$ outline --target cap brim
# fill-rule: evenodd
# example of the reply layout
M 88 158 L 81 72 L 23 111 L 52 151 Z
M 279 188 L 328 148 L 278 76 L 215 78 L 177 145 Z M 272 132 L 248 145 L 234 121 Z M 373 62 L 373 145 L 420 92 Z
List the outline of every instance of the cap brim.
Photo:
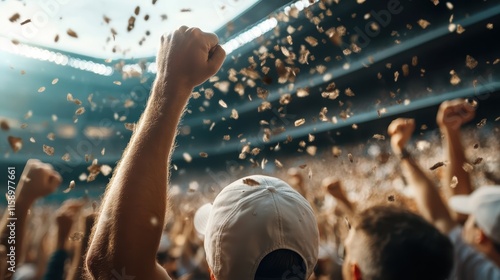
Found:
M 473 210 L 471 196 L 469 195 L 455 195 L 457 196 L 453 196 L 449 199 L 448 203 L 451 209 L 456 212 L 462 214 L 471 214 Z
M 194 226 L 196 230 L 199 234 L 203 235 L 205 234 L 209 216 L 212 208 L 212 204 L 211 203 L 207 203 L 207 204 L 202 205 L 196 212 L 194 216 Z

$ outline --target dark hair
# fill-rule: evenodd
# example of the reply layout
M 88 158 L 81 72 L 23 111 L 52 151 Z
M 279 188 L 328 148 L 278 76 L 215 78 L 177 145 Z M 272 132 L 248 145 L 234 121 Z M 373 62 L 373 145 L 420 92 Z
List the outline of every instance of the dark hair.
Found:
M 266 255 L 261 261 L 257 269 L 254 280 L 270 280 L 293 279 L 298 279 L 305 280 L 306 276 L 306 266 L 304 261 L 300 255 L 293 251 L 286 249 L 278 249 Z
M 363 279 L 372 280 L 420 279 L 437 280 L 446 279 L 449 275 L 453 266 L 453 246 L 449 239 L 421 217 L 404 209 L 387 206 L 374 206 L 360 213 L 360 218 L 355 228 L 365 234 L 367 242 L 364 249 L 360 250 L 359 263 Z
M 500 243 L 494 242 L 493 241 L 493 246 L 495 250 L 499 255 L 500 253 Z

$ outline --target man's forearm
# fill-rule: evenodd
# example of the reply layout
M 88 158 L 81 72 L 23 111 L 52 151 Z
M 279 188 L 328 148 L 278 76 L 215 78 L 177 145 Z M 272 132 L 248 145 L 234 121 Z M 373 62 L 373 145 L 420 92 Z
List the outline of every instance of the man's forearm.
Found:
M 448 197 L 453 195 L 462 194 L 469 194 L 472 192 L 472 188 L 469 173 L 464 169 L 464 165 L 467 161 L 462 143 L 460 130 L 442 129 L 444 136 L 444 148 L 448 165 L 446 166 L 442 182 L 445 189 L 445 193 Z M 452 188 L 450 186 L 453 176 L 456 176 L 458 182 L 456 186 Z
M 189 94 L 192 90 L 187 88 L 177 88 L 158 79 L 155 83 L 145 111 L 138 124 L 127 148 L 108 187 L 103 206 L 89 250 L 89 257 L 90 265 L 100 265 L 93 261 L 101 262 L 106 267 L 104 273 L 110 274 L 114 268 L 118 271 L 127 266 L 127 273 L 134 275 L 134 268 L 130 261 L 140 256 L 146 259 L 154 259 L 161 235 L 166 210 L 168 169 L 168 164 L 177 131 L 177 125 L 184 110 Z M 169 91 L 168 97 L 164 92 Z
M 414 191 L 416 204 L 422 216 L 428 221 L 438 228 L 442 232 L 446 234 L 454 227 L 455 223 L 454 223 L 446 206 L 442 200 L 437 190 L 432 182 L 418 165 L 410 156 L 406 158 L 402 159 L 401 165 L 405 177 Z

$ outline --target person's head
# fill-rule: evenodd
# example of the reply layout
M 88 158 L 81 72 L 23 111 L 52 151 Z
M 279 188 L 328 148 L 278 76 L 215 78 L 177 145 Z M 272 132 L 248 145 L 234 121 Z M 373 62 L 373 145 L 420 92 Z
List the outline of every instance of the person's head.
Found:
M 383 206 L 374 206 L 359 213 L 359 219 L 353 223 L 345 243 L 345 257 L 343 267 L 343 280 L 358 279 L 368 280 L 425 279 L 433 280 L 446 279 L 449 275 L 453 265 L 453 248 L 449 239 L 421 217 L 402 208 Z
M 493 252 L 500 256 L 500 186 L 486 186 L 479 188 L 469 195 L 458 195 L 450 198 L 449 203 L 451 208 L 458 213 L 469 215 L 463 229 L 463 239 L 478 250 L 489 256 Z
M 264 176 L 250 176 L 233 182 L 219 193 L 212 205 L 203 206 L 195 215 L 195 227 L 205 235 L 204 244 L 208 264 L 211 271 L 211 278 L 218 280 L 228 280 L 235 279 L 241 280 L 300 279 L 307 280 L 312 273 L 318 257 L 319 237 L 316 219 L 309 202 L 296 191 L 283 181 L 276 178 Z

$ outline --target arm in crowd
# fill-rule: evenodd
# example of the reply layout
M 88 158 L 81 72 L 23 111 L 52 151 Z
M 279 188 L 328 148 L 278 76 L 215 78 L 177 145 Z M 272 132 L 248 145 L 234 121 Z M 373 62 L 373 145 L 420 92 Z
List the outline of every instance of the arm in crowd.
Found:
M 167 185 L 169 178 L 170 159 L 173 149 L 178 124 L 194 87 L 201 84 L 218 71 L 225 57 L 224 51 L 218 44 L 218 39 L 215 34 L 202 32 L 199 28 L 182 27 L 167 36 L 163 36 L 157 57 L 158 73 L 144 113 L 137 124 L 135 130 L 109 185 L 103 201 L 102 209 L 95 227 L 86 261 L 88 269 L 95 279 L 109 279 L 119 274 L 146 279 L 168 279 L 167 272 L 156 263 L 156 254 L 162 232 L 167 206 Z
M 456 224 L 452 218 L 447 207 L 441 198 L 435 185 L 422 169 L 408 153 L 405 147 L 411 136 L 415 128 L 415 123 L 413 119 L 406 119 L 400 118 L 393 121 L 388 128 L 388 133 L 391 138 L 391 146 L 394 153 L 401 158 L 401 167 L 404 175 L 415 194 L 415 201 L 420 212 L 424 218 L 439 229 L 442 233 L 447 234 L 454 228 Z
M 467 162 L 462 142 L 460 129 L 462 125 L 472 120 L 475 114 L 475 108 L 464 99 L 455 99 L 457 100 L 446 101 L 441 104 L 436 119 L 441 132 L 443 136 L 443 144 L 447 163 L 444 169 L 444 176 L 442 176 L 442 185 L 448 197 L 461 194 L 469 194 L 473 191 L 469 173 L 464 168 L 464 164 Z M 450 187 L 454 175 L 457 179 L 457 183 L 455 187 Z M 456 216 L 461 220 L 465 220 L 465 216 L 460 215 Z
M 50 164 L 43 163 L 37 160 L 30 159 L 26 164 L 23 172 L 19 178 L 19 182 L 15 194 L 15 208 L 14 212 L 17 219 L 15 222 L 15 249 L 16 267 L 20 265 L 23 259 L 23 241 L 25 233 L 27 216 L 29 210 L 36 200 L 51 193 L 60 185 L 62 180 L 60 175 L 54 170 Z M 10 211 L 6 210 L 4 215 L 0 223 L 0 244 L 5 246 L 8 254 L 10 253 L 10 248 L 14 245 L 11 240 L 9 244 L 10 228 L 8 225 L 13 221 L 9 221 Z M 5 279 L 11 279 L 13 273 L 9 269 L 7 265 L 7 270 L 1 271 L 5 276 Z M 9 195 L 9 200 L 11 199 L 11 195 Z
M 67 259 L 70 255 L 66 247 L 74 222 L 80 210 L 83 205 L 81 201 L 73 200 L 68 200 L 59 208 L 56 214 L 56 221 L 58 229 L 57 234 L 56 251 L 52 255 L 48 262 L 47 269 L 43 279 L 50 280 L 60 280 L 64 279 L 65 265 Z
M 96 214 L 93 212 L 83 215 L 83 237 L 81 241 L 76 244 L 76 245 L 72 262 L 70 269 L 66 278 L 66 280 L 71 280 L 84 279 L 85 271 L 84 267 L 85 261 L 85 256 L 89 246 L 90 236 L 93 225 L 95 220 Z

